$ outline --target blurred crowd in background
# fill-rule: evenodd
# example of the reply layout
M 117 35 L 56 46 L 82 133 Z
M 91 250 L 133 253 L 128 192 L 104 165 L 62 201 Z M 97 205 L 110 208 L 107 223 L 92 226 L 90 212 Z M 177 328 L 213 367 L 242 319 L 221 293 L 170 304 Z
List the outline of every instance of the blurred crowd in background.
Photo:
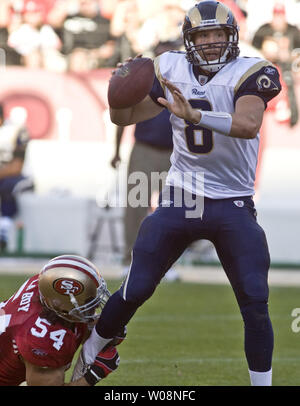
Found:
M 181 42 L 181 28 L 186 10 L 195 5 L 195 0 L 22 0 L 0 0 L 0 46 L 5 52 L 5 65 L 19 65 L 34 68 L 44 68 L 56 71 L 65 71 L 81 72 L 97 68 L 114 66 L 118 62 L 140 53 L 151 56 L 160 43 L 173 42 Z M 233 11 L 239 23 L 242 48 L 245 47 L 245 52 L 254 52 L 253 47 L 273 62 L 290 63 L 294 72 L 299 71 L 300 20 L 296 18 L 300 11 L 300 1 L 290 0 L 281 3 L 274 0 L 259 1 L 255 0 L 223 0 Z
M 182 45 L 182 24 L 186 11 L 195 5 L 195 0 L 13 0 L 0 0 L 0 65 L 45 69 L 54 72 L 63 72 L 82 73 L 101 68 L 115 67 L 117 63 L 139 54 L 152 57 L 168 49 L 180 49 Z M 291 114 L 290 123 L 292 127 L 298 122 L 299 110 L 294 88 L 296 79 L 300 76 L 300 21 L 297 17 L 300 13 L 300 0 L 235 0 L 220 0 L 232 9 L 238 21 L 240 29 L 240 47 L 242 56 L 262 56 L 277 65 L 281 72 L 281 76 L 286 85 Z
M 179 49 L 182 44 L 182 24 L 186 11 L 195 4 L 195 0 L 22 0 L 0 0 L 0 65 L 5 66 L 21 66 L 29 68 L 40 68 L 55 72 L 63 72 L 82 73 L 101 68 L 114 67 L 117 63 L 139 54 L 152 57 L 167 49 Z M 300 20 L 296 18 L 300 12 L 300 0 L 267 0 L 262 3 L 260 0 L 221 0 L 231 8 L 237 18 L 240 29 L 240 41 L 241 55 L 254 56 L 262 56 L 274 63 L 281 69 L 282 77 L 287 86 L 291 108 L 291 126 L 298 122 L 298 109 L 294 89 L 295 75 L 299 76 L 300 68 Z
M 117 63 L 140 54 L 144 56 L 153 57 L 169 49 L 183 49 L 182 32 L 182 24 L 187 10 L 195 5 L 198 0 L 0 0 L 0 67 L 7 66 L 14 76 L 11 83 L 18 88 L 16 77 L 22 76 L 22 85 L 33 71 L 34 78 L 28 86 L 45 86 L 40 74 L 54 76 L 58 83 L 67 82 L 66 77 L 60 73 L 67 74 L 68 78 L 84 79 L 91 76 L 90 72 L 105 68 L 114 68 Z M 275 64 L 280 71 L 284 89 L 277 101 L 268 107 L 269 111 L 275 111 L 275 121 L 294 127 L 299 121 L 299 103 L 296 96 L 299 92 L 300 58 L 300 0 L 220 0 L 230 7 L 236 17 L 239 26 L 241 56 L 258 56 L 266 58 Z M 42 115 L 29 107 L 36 107 L 37 99 L 27 95 L 27 103 L 17 95 L 15 108 L 11 110 L 9 120 L 0 120 L 0 249 L 6 245 L 8 218 L 11 224 L 16 212 L 16 205 L 11 203 L 14 198 L 15 185 L 21 175 L 27 141 L 32 138 L 32 128 L 43 121 Z M 63 108 L 65 122 L 58 128 L 69 131 L 71 115 L 73 118 L 73 131 L 78 123 L 74 124 L 78 114 L 72 111 L 73 105 L 67 109 Z M 10 106 L 2 88 L 2 109 L 7 114 Z M 12 126 L 12 112 L 21 114 L 22 121 Z M 25 121 L 28 128 L 28 138 L 24 141 L 24 131 L 19 128 Z M 1 159 L 1 151 L 4 147 L 6 155 L 6 160 Z M 6 152 L 9 138 L 10 160 Z M 42 91 L 47 94 L 51 91 L 48 87 Z M 97 138 L 100 129 L 96 128 Z M 20 145 L 24 151 L 20 152 Z

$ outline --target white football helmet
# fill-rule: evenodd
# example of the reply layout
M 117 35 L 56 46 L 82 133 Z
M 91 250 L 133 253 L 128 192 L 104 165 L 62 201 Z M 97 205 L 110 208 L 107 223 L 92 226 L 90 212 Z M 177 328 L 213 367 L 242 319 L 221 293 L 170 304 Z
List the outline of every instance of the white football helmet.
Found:
M 41 302 L 45 307 L 54 312 L 60 317 L 70 322 L 79 322 L 88 323 L 96 321 L 100 314 L 103 307 L 107 301 L 110 295 L 105 282 L 99 271 L 94 264 L 82 257 L 73 255 L 61 255 L 50 260 L 39 273 L 39 279 L 38 283 Z

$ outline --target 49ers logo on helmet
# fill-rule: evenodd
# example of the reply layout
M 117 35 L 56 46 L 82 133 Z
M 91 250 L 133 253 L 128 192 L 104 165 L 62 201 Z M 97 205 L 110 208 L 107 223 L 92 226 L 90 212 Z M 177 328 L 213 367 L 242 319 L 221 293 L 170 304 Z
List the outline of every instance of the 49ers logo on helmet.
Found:
M 71 279 L 62 278 L 55 280 L 53 284 L 54 289 L 59 293 L 65 295 L 67 295 L 71 293 L 76 296 L 82 292 L 84 288 L 82 284 L 79 281 Z

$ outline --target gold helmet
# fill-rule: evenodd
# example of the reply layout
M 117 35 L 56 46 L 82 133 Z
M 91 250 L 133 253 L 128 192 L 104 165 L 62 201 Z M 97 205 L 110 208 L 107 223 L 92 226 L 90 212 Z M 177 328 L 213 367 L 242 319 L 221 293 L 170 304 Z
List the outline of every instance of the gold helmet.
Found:
M 70 322 L 80 322 L 87 323 L 95 321 L 99 317 L 101 310 L 107 301 L 110 295 L 105 281 L 101 276 L 99 271 L 94 264 L 82 257 L 73 255 L 61 255 L 50 260 L 39 273 L 39 291 L 42 304 L 62 318 Z

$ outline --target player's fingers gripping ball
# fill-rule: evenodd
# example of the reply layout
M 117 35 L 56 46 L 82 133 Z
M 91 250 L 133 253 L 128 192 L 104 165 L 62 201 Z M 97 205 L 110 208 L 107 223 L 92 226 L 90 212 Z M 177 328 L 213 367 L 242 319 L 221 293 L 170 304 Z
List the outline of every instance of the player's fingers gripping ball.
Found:
M 138 57 L 123 64 L 115 70 L 109 82 L 108 93 L 108 102 L 110 107 L 114 109 L 122 109 L 131 107 L 142 101 L 150 91 L 152 87 L 154 79 L 154 66 L 153 61 L 149 58 Z

